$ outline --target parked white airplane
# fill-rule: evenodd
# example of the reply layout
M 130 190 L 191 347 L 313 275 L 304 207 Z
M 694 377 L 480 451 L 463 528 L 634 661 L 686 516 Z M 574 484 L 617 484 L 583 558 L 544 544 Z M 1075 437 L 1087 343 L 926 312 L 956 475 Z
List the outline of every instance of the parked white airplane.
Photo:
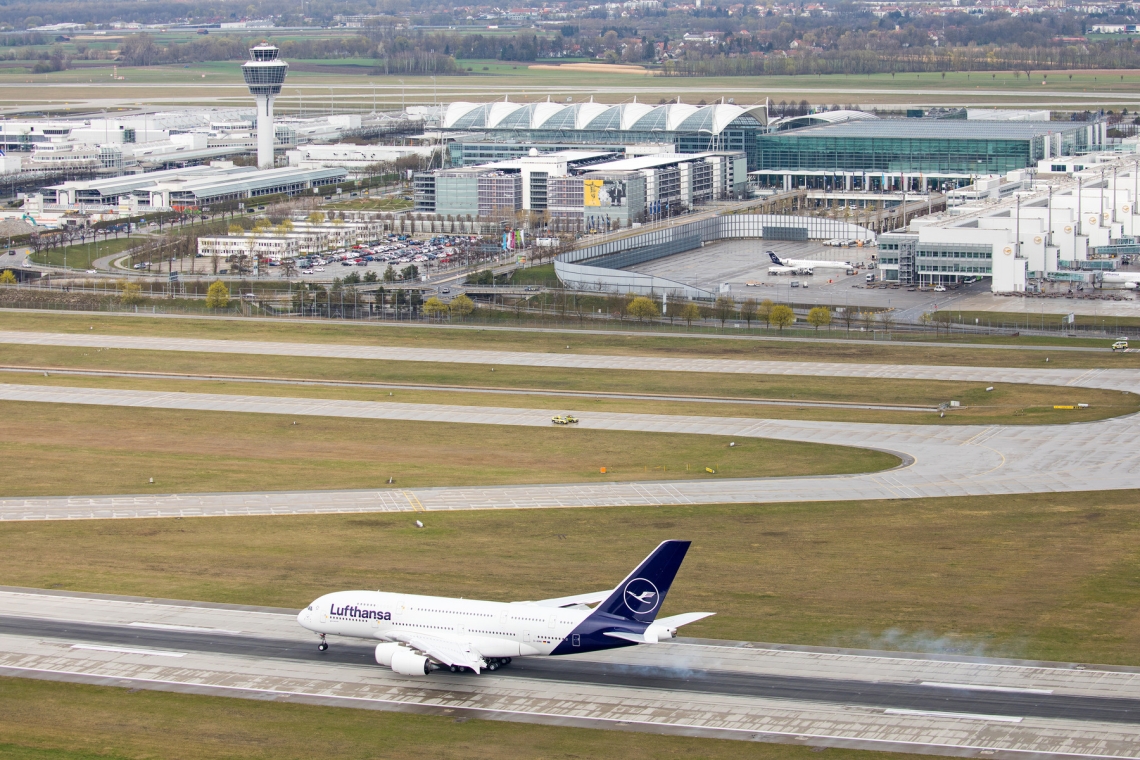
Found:
M 1140 273 L 1136 272 L 1105 272 L 1102 276 L 1101 282 L 1104 284 L 1115 285 L 1119 285 L 1128 289 L 1134 289 L 1140 286 Z
M 766 251 L 774 265 L 793 268 L 797 267 L 808 268 L 838 268 L 842 269 L 853 268 L 853 264 L 849 262 L 830 261 L 822 260 L 806 260 L 785 258 L 781 258 L 776 255 L 774 251 Z
M 444 667 L 453 671 L 495 669 L 510 663 L 512 657 L 561 655 L 642 644 L 652 644 L 675 637 L 679 627 L 716 613 L 686 613 L 663 618 L 656 617 L 691 542 L 687 541 L 664 541 L 613 590 L 531 602 L 506 603 L 368 591 L 345 591 L 324 595 L 300 612 L 297 619 L 302 626 L 319 634 L 321 651 L 327 650 L 327 634 L 380 640 L 375 653 L 376 662 L 404 675 L 425 675 Z

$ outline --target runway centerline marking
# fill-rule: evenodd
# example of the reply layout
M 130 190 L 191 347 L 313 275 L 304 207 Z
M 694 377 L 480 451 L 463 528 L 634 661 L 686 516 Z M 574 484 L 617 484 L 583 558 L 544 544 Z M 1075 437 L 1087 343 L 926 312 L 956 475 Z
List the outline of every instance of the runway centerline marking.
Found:
M 978 714 L 918 710 L 897 708 L 889 708 L 884 710 L 884 714 L 906 716 L 951 718 L 955 719 L 993 721 L 1011 723 L 1022 723 L 1023 717 Z
M 72 650 L 83 650 L 98 651 L 127 654 L 131 654 L 180 658 L 186 656 L 186 653 L 152 650 L 133 649 L 118 647 L 80 644 L 71 645 Z
M 942 682 L 933 682 L 923 681 L 919 685 L 933 687 L 959 689 L 977 691 L 986 691 L 1010 693 L 1039 694 L 1045 695 L 1055 693 L 1052 689 L 1019 688 L 987 685 L 962 684 Z

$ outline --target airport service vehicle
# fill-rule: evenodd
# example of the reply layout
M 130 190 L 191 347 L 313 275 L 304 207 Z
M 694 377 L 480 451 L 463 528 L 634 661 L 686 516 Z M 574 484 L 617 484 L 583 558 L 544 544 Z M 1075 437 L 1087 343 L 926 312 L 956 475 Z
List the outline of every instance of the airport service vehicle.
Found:
M 674 637 L 679 627 L 715 614 L 703 611 L 656 618 L 691 542 L 672 540 L 663 542 L 614 589 L 546 600 L 508 603 L 369 591 L 344 591 L 323 595 L 298 614 L 299 625 L 320 635 L 319 651 L 327 651 L 326 635 L 339 635 L 380 641 L 375 650 L 376 662 L 404 675 L 425 676 L 436 670 L 467 671 L 495 670 L 510 663 L 514 657 L 563 655 L 665 641 Z
M 939 284 L 934 287 L 934 291 L 937 292 L 946 292 L 946 288 L 943 284 Z
M 557 415 L 552 418 L 552 423 L 564 425 L 577 423 L 578 419 L 576 417 L 566 414 L 568 415 Z
M 874 283 L 876 279 L 876 274 L 870 273 L 866 275 L 865 281 L 869 284 Z
M 820 260 L 821 261 L 785 258 L 781 258 L 776 255 L 774 251 L 766 251 L 773 263 L 778 266 L 787 267 L 820 268 L 836 268 L 845 270 L 853 267 L 852 262 L 844 261 L 845 262 Z
M 799 281 L 794 280 L 790 282 L 790 287 L 792 288 L 796 288 L 800 287 L 800 285 Z
M 1128 350 L 1129 345 L 1127 340 L 1118 340 L 1112 344 L 1112 351 L 1121 351 Z

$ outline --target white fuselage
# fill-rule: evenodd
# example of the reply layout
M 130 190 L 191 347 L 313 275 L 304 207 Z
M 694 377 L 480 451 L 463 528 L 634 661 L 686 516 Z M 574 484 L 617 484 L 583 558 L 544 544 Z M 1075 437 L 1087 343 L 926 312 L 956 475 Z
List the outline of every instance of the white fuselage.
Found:
M 302 626 L 317 633 L 386 641 L 398 640 L 398 633 L 431 635 L 464 639 L 485 658 L 508 658 L 549 654 L 562 643 L 571 640 L 571 634 L 592 611 L 588 609 L 551 608 L 523 602 L 510 603 L 391 593 L 361 590 L 332 593 L 321 597 L 299 613 L 298 620 Z
M 853 265 L 849 262 L 817 260 L 781 259 L 781 265 L 789 267 L 814 268 L 843 269 L 852 268 Z

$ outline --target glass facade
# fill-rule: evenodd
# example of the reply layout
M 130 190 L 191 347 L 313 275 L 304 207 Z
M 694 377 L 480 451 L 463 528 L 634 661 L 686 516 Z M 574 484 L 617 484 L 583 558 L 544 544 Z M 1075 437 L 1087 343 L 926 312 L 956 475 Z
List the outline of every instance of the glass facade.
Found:
M 609 109 L 593 119 L 584 129 L 558 128 L 555 116 L 538 129 L 480 129 L 477 140 L 452 143 L 449 147 L 452 166 L 468 165 L 522 156 L 532 147 L 543 149 L 580 149 L 585 146 L 616 150 L 625 145 L 654 143 L 673 144 L 679 153 L 696 153 L 714 151 L 740 151 L 746 153 L 749 171 L 759 168 L 760 155 L 757 138 L 764 128 L 750 115 L 741 115 L 716 134 L 698 124 L 691 130 L 685 129 L 685 121 L 674 130 L 650 128 L 641 130 L 642 123 L 651 119 L 664 120 L 664 112 L 650 114 L 625 131 L 617 127 L 617 109 Z M 467 131 L 479 128 L 485 116 L 481 107 L 456 121 L 452 129 Z
M 1070 152 L 1087 147 L 1086 126 L 1047 122 L 1013 124 L 984 122 L 948 124 L 913 120 L 872 120 L 809 128 L 759 136 L 759 164 L 761 170 L 783 170 L 873 172 L 919 172 L 935 174 L 1000 174 L 1030 166 L 1057 151 Z

